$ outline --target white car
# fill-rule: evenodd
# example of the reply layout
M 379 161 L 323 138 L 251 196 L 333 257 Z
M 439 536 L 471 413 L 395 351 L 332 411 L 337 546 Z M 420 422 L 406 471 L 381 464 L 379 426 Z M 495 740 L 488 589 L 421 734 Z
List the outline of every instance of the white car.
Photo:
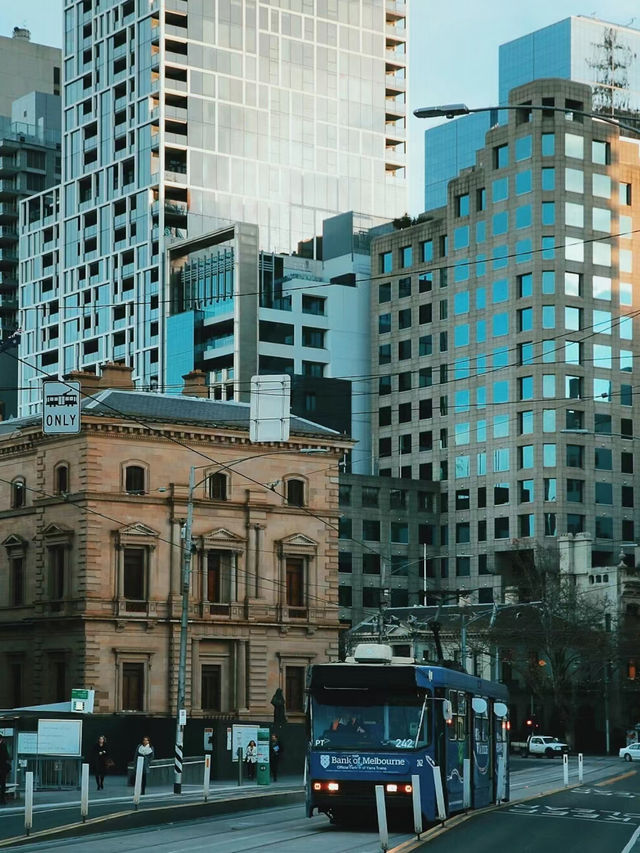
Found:
M 619 750 L 619 757 L 627 761 L 640 760 L 640 743 L 633 743 Z

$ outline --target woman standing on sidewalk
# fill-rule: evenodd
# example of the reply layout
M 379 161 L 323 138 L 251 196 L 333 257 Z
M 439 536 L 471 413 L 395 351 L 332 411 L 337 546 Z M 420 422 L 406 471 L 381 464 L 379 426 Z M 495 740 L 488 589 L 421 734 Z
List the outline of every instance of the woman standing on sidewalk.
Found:
M 245 761 L 247 765 L 247 776 L 249 780 L 254 780 L 256 775 L 257 751 L 257 746 L 255 740 L 250 740 L 245 751 Z
M 154 758 L 154 748 L 150 745 L 150 740 L 148 736 L 144 736 L 141 743 L 136 748 L 134 755 L 134 765 L 133 769 L 134 773 L 134 780 L 136 771 L 138 758 L 142 757 L 143 759 L 141 785 L 141 794 L 145 794 L 146 789 L 147 775 L 151 760 Z
M 93 748 L 94 752 L 94 772 L 98 790 L 104 790 L 104 780 L 108 767 L 108 752 L 106 736 L 99 736 L 97 741 Z

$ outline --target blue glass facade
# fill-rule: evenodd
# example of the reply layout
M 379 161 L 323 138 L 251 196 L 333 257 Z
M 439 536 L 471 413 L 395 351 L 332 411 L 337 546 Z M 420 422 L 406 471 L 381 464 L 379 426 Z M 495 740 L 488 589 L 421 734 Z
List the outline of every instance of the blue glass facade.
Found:
M 590 85 L 593 90 L 593 108 L 622 111 L 640 110 L 640 30 L 616 25 L 587 17 L 570 17 L 499 46 L 499 73 L 498 104 L 507 103 L 510 89 L 536 79 L 547 78 L 569 79 Z M 481 113 L 458 119 L 428 130 L 425 134 L 425 210 L 431 210 L 447 204 L 447 184 L 462 169 L 474 164 L 476 152 L 484 145 L 485 133 L 494 123 L 505 123 L 505 114 Z

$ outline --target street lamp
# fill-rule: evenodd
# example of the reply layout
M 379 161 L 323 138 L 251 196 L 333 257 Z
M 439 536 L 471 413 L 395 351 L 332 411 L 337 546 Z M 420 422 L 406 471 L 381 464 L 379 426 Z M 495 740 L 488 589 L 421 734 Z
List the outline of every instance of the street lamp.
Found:
M 197 482 L 195 480 L 195 471 L 203 467 L 211 467 L 207 466 L 191 466 L 189 476 L 189 484 L 187 500 L 187 515 L 183 530 L 183 553 L 181 569 L 181 588 L 182 598 L 178 674 L 176 726 L 174 762 L 174 794 L 181 794 L 184 739 L 184 727 L 186 723 L 186 674 L 189 596 L 192 552 L 191 541 L 193 518 L 193 501 L 195 489 L 207 479 L 209 474 Z M 301 454 L 326 453 L 326 448 L 301 448 L 299 449 L 277 449 L 232 460 L 228 463 L 217 463 L 212 460 L 212 464 L 220 469 L 225 470 L 242 462 L 265 456 L 290 453 Z
M 500 110 L 556 112 L 566 115 L 575 115 L 597 119 L 612 125 L 620 130 L 625 130 L 640 135 L 640 129 L 620 122 L 615 119 L 599 113 L 583 111 L 571 108 L 529 104 L 512 104 L 496 106 L 471 108 L 462 102 L 444 105 L 423 107 L 414 110 L 414 116 L 421 119 L 431 119 L 441 117 L 449 119 L 474 113 L 502 111 Z

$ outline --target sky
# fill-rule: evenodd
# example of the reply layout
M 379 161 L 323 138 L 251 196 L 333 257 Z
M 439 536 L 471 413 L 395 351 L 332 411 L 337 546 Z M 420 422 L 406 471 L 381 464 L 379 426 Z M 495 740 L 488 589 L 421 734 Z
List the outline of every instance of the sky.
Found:
M 522 0 L 451 0 L 447 3 L 440 0 L 408 0 L 411 14 L 409 99 L 408 112 L 419 106 L 463 102 L 475 107 L 493 105 L 497 99 L 498 48 L 500 44 L 573 15 L 592 16 L 621 25 L 640 27 L 640 3 L 636 0 L 539 0 L 533 3 Z M 62 43 L 62 0 L 20 0 L 19 4 L 0 0 L 0 35 L 10 36 L 14 26 L 25 26 L 31 30 L 33 41 L 58 46 Z M 423 198 L 423 135 L 426 128 L 436 124 L 411 118 L 409 124 L 409 180 L 410 188 L 409 211 L 414 214 L 420 212 Z

